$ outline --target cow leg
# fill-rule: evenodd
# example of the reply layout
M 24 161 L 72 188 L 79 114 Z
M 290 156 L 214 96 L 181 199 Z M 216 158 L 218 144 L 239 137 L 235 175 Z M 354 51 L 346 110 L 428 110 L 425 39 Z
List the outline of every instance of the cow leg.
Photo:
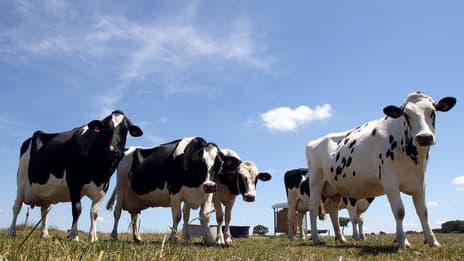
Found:
M 41 207 L 41 238 L 47 238 L 49 237 L 48 228 L 48 217 L 49 205 L 46 205 Z
M 140 220 L 139 215 L 140 217 L 140 212 L 136 211 L 137 212 L 131 212 L 131 220 L 132 230 L 133 240 L 137 243 L 141 243 L 142 241 L 142 239 L 139 233 L 139 225 Z
M 230 226 L 232 209 L 234 204 L 234 201 L 233 201 L 225 206 L 225 243 L 227 246 L 231 246 L 232 244 L 232 237 L 230 231 Z
M 190 211 L 190 207 L 184 202 L 183 209 L 183 219 L 184 223 L 183 226 L 182 235 L 184 239 L 185 240 L 190 243 L 191 242 L 190 238 L 189 227 Z
M 304 212 L 300 212 L 300 211 L 296 214 L 297 218 L 298 224 L 300 236 L 304 241 L 306 238 L 305 228 L 303 224 Z
M 314 173 L 314 175 L 310 175 L 310 187 L 311 195 L 309 201 L 310 220 L 311 228 L 311 233 L 312 241 L 314 245 L 318 245 L 322 243 L 319 237 L 318 233 L 317 224 L 317 220 L 319 213 L 319 209 L 321 201 L 321 196 L 324 183 L 322 177 L 322 175 Z
M 15 202 L 13 206 L 13 216 L 11 225 L 9 229 L 9 236 L 12 237 L 16 237 L 16 228 L 17 218 L 19 214 L 24 201 L 23 193 L 23 189 L 22 188 L 18 188 L 17 196 Z
M 295 213 L 298 217 L 298 213 L 296 213 L 296 202 L 290 202 L 288 203 L 287 216 L 287 223 L 288 239 L 293 240 L 294 238 L 294 228 L 293 230 L 294 225 Z
M 213 195 L 213 200 L 215 211 L 216 218 L 217 224 L 217 235 L 216 244 L 219 245 L 224 245 L 225 243 L 224 239 L 224 235 L 222 231 L 222 227 L 223 223 L 224 215 L 220 201 L 214 198 L 214 196 Z
M 213 237 L 212 236 L 209 226 L 210 216 L 211 205 L 212 201 L 213 193 L 207 193 L 205 201 L 201 204 L 200 211 L 200 221 L 203 231 L 203 238 L 206 244 L 209 245 L 215 245 L 215 241 Z M 227 220 L 227 215 L 226 218 Z M 227 232 L 226 235 L 227 237 Z
M 348 205 L 351 203 L 348 203 L 347 208 L 349 214 L 350 220 L 352 224 L 352 236 L 354 240 L 360 240 L 360 237 L 358 231 L 358 220 L 356 204 L 355 206 Z
M 362 214 L 361 213 L 358 217 L 358 222 L 359 236 L 360 240 L 364 240 L 365 238 L 365 236 L 363 230 L 363 226 L 364 218 Z
M 180 195 L 173 195 L 175 196 L 171 196 L 170 202 L 172 214 L 173 224 L 171 231 L 170 239 L 172 243 L 177 244 L 178 242 L 177 230 L 181 217 L 181 204 Z
M 392 211 L 395 218 L 396 224 L 396 242 L 400 248 L 403 248 L 411 246 L 406 238 L 406 236 L 403 227 L 403 221 L 405 213 L 404 206 L 401 199 L 399 191 L 386 191 L 386 194 L 388 199 L 391 206 Z
M 70 240 L 79 241 L 78 234 L 78 220 L 82 210 L 80 199 L 78 200 L 74 200 L 71 202 L 72 208 L 72 213 L 73 219 L 71 229 L 69 234 L 68 235 L 68 239 Z
M 334 230 L 335 236 L 335 240 L 337 240 L 343 243 L 347 242 L 344 236 L 341 232 L 339 222 L 339 206 L 341 197 L 340 196 L 336 196 L 330 198 L 326 200 L 325 206 L 327 210 L 329 213 Z
M 101 197 L 95 200 L 92 200 L 92 202 L 90 214 L 90 230 L 88 235 L 88 239 L 90 242 L 94 242 L 98 240 L 96 229 L 96 224 L 98 216 L 99 209 L 103 199 L 105 193 L 102 193 Z
M 441 245 L 440 244 L 437 240 L 434 234 L 430 228 L 428 221 L 428 213 L 425 200 L 425 193 L 419 193 L 412 196 L 414 205 L 422 226 L 425 242 L 429 244 L 429 246 L 436 247 L 440 247 Z
M 119 194 L 117 198 L 116 206 L 113 212 L 114 220 L 113 231 L 112 229 L 111 235 L 111 239 L 114 240 L 118 240 L 118 226 L 121 214 L 122 208 L 122 202 L 124 199 L 122 196 L 120 199 Z

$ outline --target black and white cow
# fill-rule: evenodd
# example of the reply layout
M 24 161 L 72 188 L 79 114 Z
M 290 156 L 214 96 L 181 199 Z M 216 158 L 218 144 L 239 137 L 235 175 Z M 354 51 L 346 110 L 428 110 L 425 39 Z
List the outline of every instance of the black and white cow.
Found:
M 340 202 L 339 209 L 347 209 L 348 211 L 349 217 L 352 224 L 352 236 L 354 240 L 364 240 L 365 236 L 363 230 L 364 219 L 363 214 L 369 207 L 375 198 L 374 197 L 363 199 L 356 199 L 348 197 L 342 197 L 342 200 Z
M 223 168 L 221 174 L 217 176 L 217 181 L 218 189 L 213 196 L 213 203 L 216 211 L 217 229 L 217 238 L 216 243 L 219 245 L 225 245 L 230 246 L 232 242 L 230 230 L 230 225 L 232 210 L 237 196 L 242 194 L 242 199 L 247 202 L 254 202 L 256 198 L 256 187 L 258 180 L 265 181 L 269 181 L 271 178 L 271 174 L 264 172 L 259 172 L 254 162 L 248 161 L 241 161 L 241 160 L 237 153 L 229 149 L 223 149 L 221 150 L 224 160 Z M 221 205 L 225 205 L 225 221 L 224 234 L 222 230 L 222 226 L 224 219 L 224 212 Z
M 300 229 L 299 233 L 304 240 L 305 236 L 303 221 L 304 214 L 309 210 L 309 201 L 310 197 L 309 186 L 309 180 L 307 176 L 308 168 L 300 168 L 287 171 L 284 176 L 284 181 L 287 195 L 288 211 L 287 221 L 288 223 L 288 235 L 289 239 L 293 239 L 294 236 L 293 231 L 295 215 Z M 350 218 L 350 220 L 353 226 L 353 238 L 356 240 L 364 239 L 363 228 L 363 218 L 362 214 L 366 211 L 370 204 L 375 198 L 371 198 L 358 200 L 346 197 L 343 197 L 339 204 L 339 210 L 347 208 Z M 321 204 L 319 208 L 319 219 L 322 220 L 325 218 L 325 210 Z M 322 203 L 326 203 L 326 200 L 322 198 Z
M 214 143 L 209 143 L 200 137 L 192 137 L 177 140 L 151 148 L 139 148 L 131 147 L 125 154 L 118 167 L 117 184 L 111 198 L 107 204 L 107 209 L 111 209 L 116 198 L 116 206 L 114 212 L 114 225 L 111 237 L 117 240 L 117 229 L 122 209 L 126 210 L 131 213 L 133 232 L 133 239 L 138 242 L 142 240 L 138 230 L 139 217 L 141 210 L 151 207 L 171 207 L 172 211 L 173 223 L 171 234 L 171 242 L 178 242 L 177 229 L 181 216 L 181 203 L 193 209 L 200 207 L 200 221 L 204 230 L 204 238 L 207 244 L 213 245 L 215 243 L 208 226 L 212 197 L 217 188 L 214 178 L 221 170 L 223 161 L 218 148 Z
M 72 240 L 78 240 L 77 231 L 78 219 L 81 213 L 81 199 L 84 194 L 92 200 L 92 205 L 90 213 L 91 223 L 88 239 L 93 242 L 97 240 L 96 227 L 96 220 L 98 215 L 99 207 L 108 188 L 110 178 L 123 154 L 128 132 L 135 137 L 141 136 L 143 132 L 138 126 L 134 125 L 122 111 L 116 111 L 102 120 L 94 120 L 83 126 L 64 132 L 51 134 L 40 131 L 35 132 L 32 137 L 26 140 L 21 146 L 19 167 L 17 177 L 17 194 L 13 209 L 13 218 L 9 232 L 10 236 L 16 236 L 16 222 L 23 203 L 33 206 L 40 206 L 42 219 L 41 237 L 48 237 L 47 217 L 49 206 L 59 202 L 71 202 L 73 219 L 71 229 L 68 238 Z
M 309 170 L 311 196 L 310 203 L 311 231 L 317 231 L 316 217 L 318 212 L 321 196 L 337 201 L 343 195 L 358 199 L 372 197 L 386 194 L 396 221 L 396 241 L 400 247 L 410 246 L 403 229 L 404 207 L 400 196 L 400 192 L 411 195 L 416 211 L 421 223 L 426 243 L 432 246 L 440 246 L 429 226 L 425 195 L 425 173 L 430 148 L 435 142 L 435 111 L 447 112 L 455 105 L 456 99 L 452 97 L 446 97 L 437 102 L 425 94 L 417 92 L 409 94 L 401 107 L 393 106 L 388 106 L 384 108 L 385 117 L 368 123 L 360 127 L 343 133 L 331 134 L 308 143 L 306 147 L 306 153 Z M 338 220 L 338 204 L 324 205 L 331 217 L 337 240 L 346 241 L 340 231 Z M 313 244 L 319 244 L 320 240 L 317 233 L 312 233 Z

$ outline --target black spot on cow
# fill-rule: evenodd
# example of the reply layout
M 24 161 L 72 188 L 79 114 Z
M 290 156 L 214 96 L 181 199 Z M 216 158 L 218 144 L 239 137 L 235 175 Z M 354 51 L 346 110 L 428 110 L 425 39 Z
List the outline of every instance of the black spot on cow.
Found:
M 380 181 L 381 179 L 381 165 L 379 165 L 378 168 L 378 175 Z
M 348 200 L 349 198 L 350 205 L 354 207 L 356 204 L 357 200 L 353 198 L 349 197 Z
M 353 147 L 350 152 L 352 155 L 353 153 L 355 148 Z
M 352 174 L 354 176 L 356 176 L 356 172 L 354 170 Z
M 349 147 L 350 149 L 354 147 L 353 146 L 356 144 L 356 140 L 354 140 L 350 143 Z
M 397 142 L 395 140 L 392 144 L 391 142 L 391 150 L 394 151 L 395 150 L 397 146 Z
M 344 145 L 346 145 L 348 143 L 349 139 L 350 138 L 346 138 L 345 140 L 344 138 Z
M 342 168 L 345 168 L 346 166 L 346 159 L 347 158 L 343 157 L 341 163 L 342 161 Z
M 333 165 L 330 169 L 330 170 L 333 174 L 334 170 Z
M 402 138 L 400 141 L 400 145 L 403 146 L 404 144 L 404 142 Z
M 343 173 L 342 177 L 345 178 L 346 177 L 346 173 Z
M 300 193 L 309 195 L 309 179 L 306 179 L 306 180 L 302 182 L 303 179 L 308 170 L 307 168 L 298 168 L 300 169 L 295 169 L 287 171 L 284 175 L 284 181 L 286 189 L 287 194 L 288 193 L 288 189 L 298 188 L 299 186 L 300 190 Z M 223 176 L 227 176 L 225 175 L 219 175 L 219 177 Z M 237 186 L 235 186 L 235 190 L 237 190 Z M 237 182 L 233 182 L 231 183 L 235 183 Z
M 379 159 L 382 159 L 382 154 L 380 153 L 379 155 Z
M 394 153 L 390 150 L 389 149 L 386 153 L 386 158 L 389 158 L 389 156 L 391 160 L 394 161 Z
M 372 136 L 375 136 L 376 134 L 376 129 L 374 128 L 372 132 Z
M 346 163 L 346 167 L 349 167 L 350 166 L 352 161 L 352 157 L 349 157 Z
M 346 205 L 348 205 L 348 198 L 346 197 L 342 197 L 343 203 Z
M 337 176 L 341 174 L 343 169 L 339 166 L 336 168 L 336 174 Z
M 336 162 L 338 162 L 340 156 L 340 152 L 338 152 L 336 156 Z
M 389 137 L 389 143 L 391 144 L 393 142 L 394 138 L 391 134 Z
M 414 145 L 411 137 L 406 136 L 406 144 L 405 149 L 406 155 L 410 157 L 412 161 L 414 161 L 417 166 L 418 163 L 417 155 L 418 155 L 417 149 Z

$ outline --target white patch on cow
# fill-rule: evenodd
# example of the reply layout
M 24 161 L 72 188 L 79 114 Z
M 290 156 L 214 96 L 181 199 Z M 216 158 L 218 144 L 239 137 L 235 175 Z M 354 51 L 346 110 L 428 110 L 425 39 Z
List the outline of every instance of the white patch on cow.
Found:
M 218 150 L 216 146 L 210 145 L 208 145 L 208 146 L 204 148 L 203 158 L 205 163 L 206 164 L 208 173 L 206 181 L 211 181 L 210 171 L 213 166 L 215 162 L 215 160 L 218 154 Z
M 105 193 L 104 189 L 105 185 L 104 183 L 99 186 L 97 186 L 92 180 L 89 184 L 85 184 L 82 189 L 81 192 L 81 196 L 84 195 L 86 195 L 93 200 L 97 200 L 102 198 L 103 196 L 104 198 Z
M 169 207 L 170 203 L 169 192 L 167 186 L 167 182 L 162 190 L 158 189 L 157 189 L 146 194 L 140 195 L 136 195 L 139 201 L 140 202 L 126 202 L 127 205 L 132 206 L 130 209 L 143 209 L 149 207 Z M 135 203 L 138 206 L 134 206 Z
M 256 180 L 259 173 L 257 168 L 255 164 L 253 162 L 249 161 L 245 161 L 240 164 L 239 169 L 239 177 L 244 181 L 246 188 L 246 193 L 242 196 L 247 197 L 251 196 L 254 197 L 256 196 Z
M 116 113 L 112 115 L 112 121 L 115 129 L 116 128 L 123 122 L 125 116 L 123 115 L 125 114 Z
M 34 205 L 34 204 L 41 205 L 40 201 L 52 204 L 59 202 L 70 202 L 69 188 L 66 179 L 66 171 L 62 178 L 57 178 L 51 174 L 48 180 L 45 184 L 32 183 L 29 188 L 25 198 L 25 203 L 29 204 Z
M 234 151 L 230 149 L 221 149 L 221 151 L 225 156 L 234 157 L 240 160 L 241 160 L 238 154 Z
M 173 158 L 175 158 L 180 155 L 184 153 L 186 147 L 195 137 L 187 137 L 189 138 L 184 138 L 181 140 L 180 141 L 176 148 L 176 149 L 173 154 Z
M 208 194 L 204 192 L 202 186 L 195 188 L 191 188 L 184 186 L 183 186 L 180 191 L 181 197 L 188 206 L 188 207 L 192 209 L 196 209 L 200 207 L 203 202 L 207 199 Z
M 81 130 L 81 135 L 84 135 L 89 129 L 88 125 L 84 126 Z

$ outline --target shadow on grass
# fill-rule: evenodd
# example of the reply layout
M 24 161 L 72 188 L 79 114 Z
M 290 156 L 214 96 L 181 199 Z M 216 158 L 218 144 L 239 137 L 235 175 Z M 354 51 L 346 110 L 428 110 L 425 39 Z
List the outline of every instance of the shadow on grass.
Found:
M 313 245 L 310 240 L 296 244 L 295 246 L 302 247 L 318 247 L 323 248 L 346 249 L 360 249 L 360 254 L 363 255 L 375 255 L 387 253 L 397 253 L 399 250 L 398 246 L 393 245 L 377 246 L 354 244 L 347 243 L 349 244 L 329 244 L 325 242 L 322 243 L 318 245 Z

